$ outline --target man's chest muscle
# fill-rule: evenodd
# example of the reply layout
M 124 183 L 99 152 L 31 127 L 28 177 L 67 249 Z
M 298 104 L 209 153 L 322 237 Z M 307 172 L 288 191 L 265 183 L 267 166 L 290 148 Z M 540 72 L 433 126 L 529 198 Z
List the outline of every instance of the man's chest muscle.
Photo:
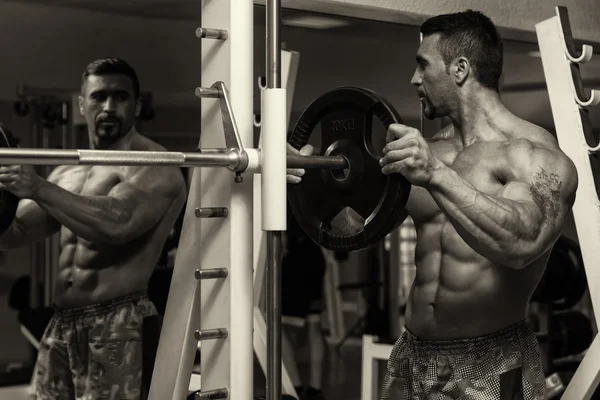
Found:
M 97 167 L 81 166 L 64 173 L 59 183 L 61 187 L 74 193 L 84 195 L 107 195 L 116 185 L 122 181 L 122 175 L 118 167 L 105 167 L 107 166 Z
M 497 194 L 509 178 L 509 169 L 507 165 L 505 153 L 501 149 L 502 144 L 496 143 L 484 143 L 472 145 L 463 149 L 459 149 L 442 144 L 435 144 L 431 146 L 432 153 L 477 190 L 490 195 Z M 428 191 L 421 187 L 413 186 L 408 204 L 408 210 L 414 220 L 419 221 L 431 221 L 438 217 L 443 218 L 443 214 Z

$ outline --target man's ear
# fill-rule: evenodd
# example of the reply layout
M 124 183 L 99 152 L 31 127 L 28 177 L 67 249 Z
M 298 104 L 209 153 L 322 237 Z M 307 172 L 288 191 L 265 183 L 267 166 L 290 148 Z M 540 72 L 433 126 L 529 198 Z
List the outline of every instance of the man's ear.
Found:
M 135 112 L 135 116 L 138 118 L 141 112 L 142 106 L 142 100 L 141 96 L 139 96 L 136 101 Z
M 462 85 L 466 80 L 471 72 L 471 67 L 470 63 L 468 59 L 464 57 L 460 57 L 454 61 L 454 65 L 453 72 L 455 81 L 458 85 Z
M 83 116 L 85 116 L 85 113 L 83 105 L 84 101 L 83 97 L 80 94 L 78 97 L 78 102 L 80 114 Z

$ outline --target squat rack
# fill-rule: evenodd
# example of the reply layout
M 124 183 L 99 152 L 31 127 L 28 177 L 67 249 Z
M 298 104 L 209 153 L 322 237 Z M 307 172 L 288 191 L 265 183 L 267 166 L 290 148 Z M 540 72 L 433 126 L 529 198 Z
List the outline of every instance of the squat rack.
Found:
M 242 176 L 240 172 L 257 166 L 261 171 L 262 229 L 267 232 L 267 400 L 279 400 L 281 392 L 281 310 L 280 275 L 282 247 L 281 234 L 286 228 L 286 167 L 291 160 L 286 158 L 286 89 L 281 88 L 280 41 L 279 31 L 281 0 L 268 0 L 266 4 L 267 20 L 267 85 L 262 91 L 262 151 L 239 151 L 253 145 L 253 1 L 202 0 L 202 27 L 196 33 L 205 40 L 202 46 L 202 87 L 195 91 L 201 98 L 201 136 L 198 149 L 225 149 L 229 168 L 237 173 L 235 177 L 226 168 L 197 168 L 193 171 L 177 258 L 175 264 L 149 395 L 150 400 L 181 400 L 186 398 L 197 341 L 205 339 L 219 339 L 203 341 L 201 349 L 201 392 L 196 398 L 250 400 L 253 396 L 253 327 L 254 311 L 253 284 L 253 174 Z M 196 212 L 198 207 L 220 207 L 226 217 L 197 219 L 204 214 Z M 196 279 L 191 277 L 197 264 Z M 209 156 L 210 152 L 201 150 L 201 154 Z M 225 135 L 214 134 L 224 129 Z
M 562 150 L 575 164 L 579 180 L 576 199 L 573 208 L 573 212 L 579 243 L 581 249 L 594 315 L 597 323 L 600 315 L 600 268 L 600 253 L 598 249 L 600 242 L 600 212 L 598 195 L 600 187 L 596 180 L 599 165 L 598 154 L 600 147 L 598 140 L 593 134 L 591 123 L 587 108 L 600 104 L 600 91 L 591 90 L 589 96 L 585 93 L 578 65 L 592 60 L 593 50 L 590 45 L 583 45 L 581 52 L 575 49 L 568 13 L 565 7 L 559 6 L 555 8 L 556 15 L 537 24 L 536 29 L 544 73 L 558 141 Z M 600 336 L 597 335 L 583 358 L 562 397 L 565 400 L 589 400 L 593 394 L 600 380 Z

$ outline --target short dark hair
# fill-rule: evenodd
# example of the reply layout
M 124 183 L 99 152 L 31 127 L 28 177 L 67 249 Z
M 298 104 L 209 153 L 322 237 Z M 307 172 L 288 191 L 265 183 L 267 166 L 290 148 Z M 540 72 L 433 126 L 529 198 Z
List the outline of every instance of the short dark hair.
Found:
M 91 75 L 122 74 L 126 75 L 132 80 L 134 93 L 136 99 L 140 97 L 140 87 L 137 74 L 133 68 L 126 62 L 122 59 L 115 57 L 105 57 L 91 62 L 85 69 L 82 75 L 82 85 L 86 82 L 87 78 Z
M 498 91 L 503 64 L 503 45 L 502 40 L 493 22 L 481 12 L 471 10 L 467 11 L 436 16 L 429 19 L 422 24 L 420 31 L 424 35 L 441 34 L 438 48 L 446 65 L 457 57 L 463 56 L 467 58 L 473 67 L 475 76 L 478 82 L 485 87 Z

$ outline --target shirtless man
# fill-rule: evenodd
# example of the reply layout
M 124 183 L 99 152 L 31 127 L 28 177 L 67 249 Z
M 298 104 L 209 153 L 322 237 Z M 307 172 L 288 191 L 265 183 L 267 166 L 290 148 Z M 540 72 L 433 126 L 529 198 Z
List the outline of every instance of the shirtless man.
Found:
M 402 173 L 413 185 L 407 207 L 417 229 L 416 262 L 417 269 L 406 312 L 406 330 L 394 345 L 388 364 L 381 399 L 545 399 L 545 383 L 536 336 L 525 322 L 529 301 L 544 271 L 550 250 L 561 233 L 566 215 L 570 212 L 578 183 L 576 169 L 559 147 L 554 137 L 543 129 L 520 119 L 506 109 L 499 98 L 498 83 L 502 69 L 502 42 L 492 22 L 480 12 L 469 11 L 434 17 L 422 24 L 423 39 L 417 53 L 417 67 L 412 79 L 428 119 L 448 116 L 453 123 L 427 141 L 417 129 L 397 124 L 390 126 L 381 164 L 383 174 Z M 288 171 L 288 183 L 299 182 L 302 172 Z M 303 148 L 301 154 L 311 154 L 312 148 Z
M 141 336 L 143 318 L 156 314 L 156 309 L 146 294 L 146 287 L 167 237 L 186 199 L 185 183 L 179 168 L 157 167 L 89 166 L 58 166 L 44 179 L 36 174 L 31 165 L 14 165 L 0 167 L 0 188 L 11 191 L 21 199 L 12 226 L 0 236 L 1 249 L 6 250 L 34 243 L 60 231 L 61 251 L 55 289 L 55 313 L 42 338 L 36 365 L 35 390 L 37 399 L 94 399 L 111 400 L 138 399 L 141 394 L 142 349 Z M 91 149 L 120 150 L 165 151 L 163 147 L 136 132 L 135 122 L 141 108 L 139 83 L 135 71 L 121 59 L 110 58 L 98 60 L 90 64 L 83 73 L 79 105 L 88 127 Z

